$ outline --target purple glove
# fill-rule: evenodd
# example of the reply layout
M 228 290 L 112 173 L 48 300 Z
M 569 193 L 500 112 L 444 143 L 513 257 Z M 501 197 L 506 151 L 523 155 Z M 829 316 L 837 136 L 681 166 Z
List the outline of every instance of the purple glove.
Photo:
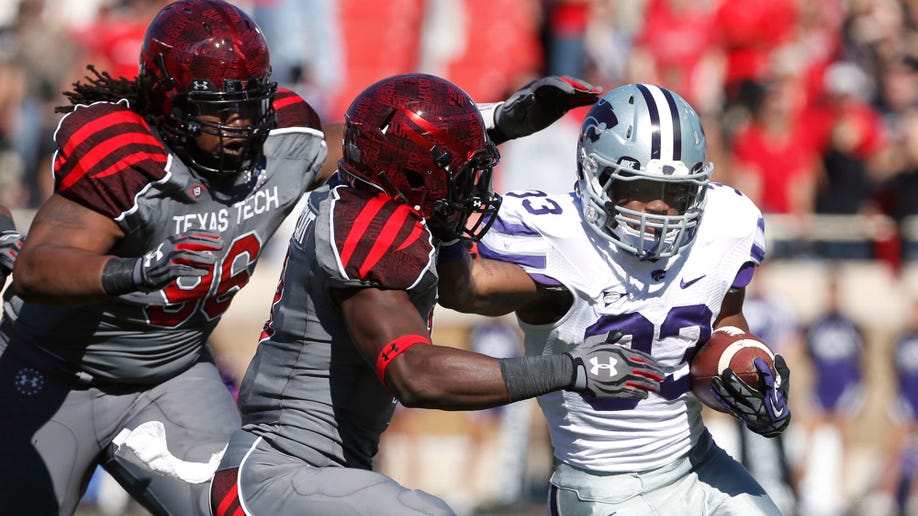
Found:
M 773 374 L 767 363 L 760 358 L 756 358 L 754 363 L 759 373 L 759 389 L 754 389 L 738 378 L 732 370 L 728 369 L 720 376 L 712 379 L 712 392 L 733 415 L 743 421 L 750 430 L 766 437 L 774 437 L 786 429 L 791 419 L 791 411 L 788 405 L 789 379 L 790 373 L 785 361 L 780 355 L 775 355 L 774 366 L 777 374 Z

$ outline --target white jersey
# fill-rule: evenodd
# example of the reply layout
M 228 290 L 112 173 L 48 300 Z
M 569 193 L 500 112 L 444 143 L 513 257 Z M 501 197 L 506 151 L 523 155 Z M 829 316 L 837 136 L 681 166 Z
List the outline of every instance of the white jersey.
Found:
M 693 243 L 673 258 L 644 262 L 597 236 L 580 218 L 577 195 L 549 195 L 535 191 L 506 193 L 497 221 L 479 244 L 481 256 L 517 263 L 542 285 L 563 285 L 574 297 L 573 307 L 556 323 L 544 325 L 520 324 L 524 331 L 527 356 L 565 352 L 587 339 L 603 338 L 615 330 L 625 334 L 619 343 L 652 354 L 668 374 L 659 394 L 651 394 L 646 400 L 596 399 L 568 391 L 548 393 L 537 400 L 549 424 L 555 458 L 575 467 L 598 472 L 642 472 L 665 465 L 686 454 L 704 431 L 700 402 L 691 393 L 688 376 L 690 360 L 699 344 L 708 339 L 724 298 L 746 264 L 758 265 L 765 255 L 764 224 L 760 211 L 748 198 L 731 187 L 711 183 L 706 210 Z

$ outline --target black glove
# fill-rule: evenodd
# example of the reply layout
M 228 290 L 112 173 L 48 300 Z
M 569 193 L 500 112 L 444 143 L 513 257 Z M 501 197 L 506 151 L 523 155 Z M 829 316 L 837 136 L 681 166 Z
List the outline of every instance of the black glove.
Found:
M 14 263 L 22 247 L 23 243 L 25 237 L 14 230 L 8 230 L 0 233 L 0 287 L 4 283 L 6 278 L 10 275 L 13 269 Z
M 766 437 L 773 437 L 784 431 L 790 423 L 791 413 L 788 403 L 789 381 L 789 370 L 782 356 L 776 354 L 774 362 L 776 376 L 766 362 L 760 358 L 756 358 L 754 362 L 759 374 L 759 389 L 753 389 L 735 375 L 732 370 L 726 369 L 721 376 L 712 379 L 712 390 L 714 394 L 733 415 L 743 421 L 750 430 Z
M 584 342 L 567 353 L 574 361 L 574 381 L 571 389 L 593 397 L 607 398 L 646 399 L 649 391 L 658 392 L 665 375 L 662 369 L 653 357 L 640 351 L 625 347 L 615 343 L 622 338 L 622 332 L 612 332 L 605 341 L 593 343 Z
M 138 258 L 114 258 L 109 260 L 104 267 L 102 277 L 102 287 L 108 295 L 118 295 L 135 291 L 151 292 L 162 288 L 181 277 L 200 277 L 210 273 L 218 257 L 215 253 L 223 249 L 224 243 L 218 233 L 204 230 L 192 230 L 179 235 L 170 236 L 153 250 Z
M 494 116 L 495 127 L 488 131 L 490 139 L 497 145 L 509 140 L 529 135 L 547 127 L 559 119 L 572 108 L 593 104 L 598 100 L 601 89 L 585 82 L 567 77 L 549 76 L 532 82 L 518 90 L 498 107 Z

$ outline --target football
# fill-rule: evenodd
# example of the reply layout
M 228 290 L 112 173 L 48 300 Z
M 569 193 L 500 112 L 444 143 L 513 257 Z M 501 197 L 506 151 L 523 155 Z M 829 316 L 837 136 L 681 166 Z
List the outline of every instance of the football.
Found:
M 758 373 L 754 364 L 754 359 L 759 357 L 764 359 L 774 371 L 774 354 L 770 349 L 758 336 L 735 327 L 723 327 L 716 330 L 708 341 L 698 349 L 690 365 L 690 378 L 692 391 L 706 406 L 721 412 L 727 412 L 710 391 L 712 377 L 718 376 L 729 367 L 741 380 L 754 389 L 758 388 Z

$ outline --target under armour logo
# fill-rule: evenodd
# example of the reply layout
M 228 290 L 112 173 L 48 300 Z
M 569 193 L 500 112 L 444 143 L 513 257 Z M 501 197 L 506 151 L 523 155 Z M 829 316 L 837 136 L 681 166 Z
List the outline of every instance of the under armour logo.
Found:
M 207 90 L 209 89 L 209 82 L 205 80 L 193 80 L 191 84 L 192 89 L 196 91 Z
M 400 350 L 397 345 L 398 344 L 393 344 L 388 348 L 390 349 L 384 350 L 381 354 L 382 358 L 386 361 L 390 360 L 389 359 L 389 353 L 393 353 L 397 355 L 400 351 Z
M 162 249 L 164 243 L 161 243 L 155 250 L 148 253 L 144 256 L 144 267 L 147 268 L 151 266 L 156 261 L 162 260 L 164 256 Z
M 26 367 L 19 370 L 14 379 L 14 385 L 17 392 L 26 396 L 33 396 L 42 390 L 45 382 L 44 377 L 41 372 L 35 369 Z
M 615 357 L 609 356 L 608 359 L 608 363 L 600 363 L 599 357 L 594 356 L 589 359 L 591 366 L 590 375 L 598 377 L 600 370 L 607 370 L 609 377 L 614 377 L 617 373 L 616 366 L 618 362 Z

